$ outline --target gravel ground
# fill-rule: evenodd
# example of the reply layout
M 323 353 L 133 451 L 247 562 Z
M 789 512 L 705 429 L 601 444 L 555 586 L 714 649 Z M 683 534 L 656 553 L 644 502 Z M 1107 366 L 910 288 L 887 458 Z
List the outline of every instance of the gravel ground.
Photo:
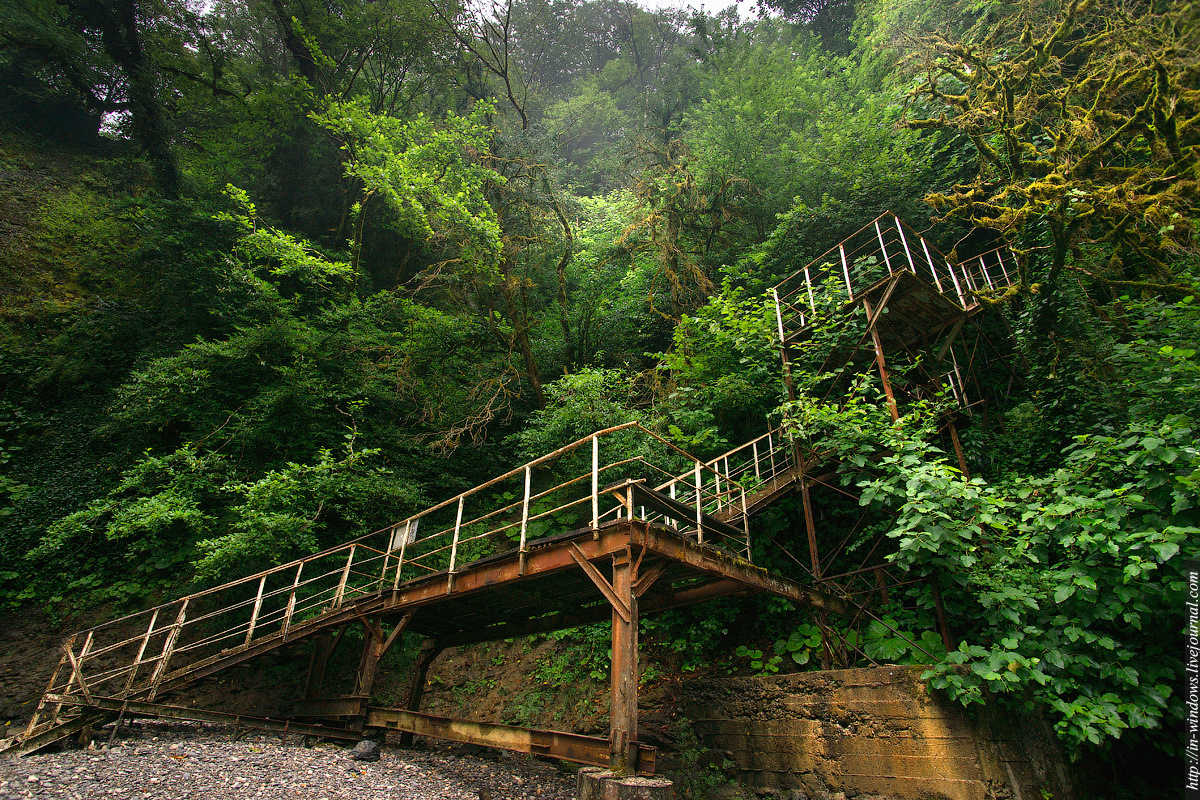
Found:
M 111 750 L 72 750 L 17 759 L 0 757 L 0 800 L 35 798 L 62 798 L 84 800 L 104 798 L 144 798 L 148 800 L 275 800 L 351 798 L 358 800 L 570 800 L 574 797 L 574 776 L 530 757 L 484 751 L 478 756 L 457 754 L 445 749 L 415 750 L 384 747 L 379 762 L 351 761 L 348 747 L 325 744 L 306 749 L 295 736 L 282 745 L 278 736 L 254 733 L 235 741 L 228 727 L 190 723 L 148 721 L 131 725 L 128 738 L 118 739 Z M 98 736 L 97 747 L 105 740 Z

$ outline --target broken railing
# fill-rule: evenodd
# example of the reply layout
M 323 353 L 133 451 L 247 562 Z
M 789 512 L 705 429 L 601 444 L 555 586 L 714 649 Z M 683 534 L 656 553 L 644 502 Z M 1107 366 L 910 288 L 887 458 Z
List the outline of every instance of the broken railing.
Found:
M 471 561 L 506 551 L 518 552 L 523 566 L 532 541 L 551 534 L 598 528 L 612 521 L 631 517 L 666 526 L 700 544 L 721 547 L 749 559 L 751 541 L 744 520 L 746 490 L 729 469 L 744 477 L 752 467 L 735 450 L 718 460 L 701 462 L 638 423 L 628 423 L 597 432 L 385 528 L 341 545 L 72 635 L 47 688 L 46 695 L 154 699 L 157 694 L 234 662 L 317 632 L 334 620 L 344 620 L 355 602 L 378 597 L 412 580 L 446 580 L 447 591 L 453 591 L 455 574 Z M 758 440 L 749 444 L 756 476 L 772 475 L 784 459 L 775 443 L 761 447 Z M 43 700 L 25 735 L 56 723 L 62 707 L 48 710 Z M 743 513 L 741 529 L 718 520 L 732 509 Z

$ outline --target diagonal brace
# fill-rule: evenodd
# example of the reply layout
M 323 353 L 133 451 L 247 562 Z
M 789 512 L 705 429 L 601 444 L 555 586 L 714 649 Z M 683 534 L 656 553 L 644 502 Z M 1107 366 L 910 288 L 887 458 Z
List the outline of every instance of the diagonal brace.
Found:
M 669 562 L 665 561 L 661 561 L 641 574 L 633 583 L 632 587 L 634 596 L 639 598 L 649 590 L 656 581 L 660 578 L 667 568 Z
M 632 617 L 628 604 L 620 598 L 610 583 L 586 557 L 582 551 L 574 542 L 570 542 L 570 552 L 572 557 L 604 595 L 624 622 L 629 623 Z

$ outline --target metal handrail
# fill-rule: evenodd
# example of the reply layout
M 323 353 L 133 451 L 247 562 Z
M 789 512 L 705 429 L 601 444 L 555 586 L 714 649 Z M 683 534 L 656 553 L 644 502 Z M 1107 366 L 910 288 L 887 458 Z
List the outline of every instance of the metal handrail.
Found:
M 819 287 L 828 283 L 845 287 L 846 298 L 852 301 L 886 273 L 907 272 L 927 280 L 946 298 L 965 311 L 977 306 L 976 293 L 1012 285 L 1018 278 L 1015 256 L 1009 247 L 1001 246 L 958 263 L 951 260 L 889 210 L 772 287 L 782 327 L 789 329 L 805 326 L 817 307 L 816 298 Z

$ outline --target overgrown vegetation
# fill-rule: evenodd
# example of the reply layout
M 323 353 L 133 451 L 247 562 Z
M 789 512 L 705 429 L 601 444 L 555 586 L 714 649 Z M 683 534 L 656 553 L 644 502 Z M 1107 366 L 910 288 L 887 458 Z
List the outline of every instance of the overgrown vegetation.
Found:
M 303 3 L 226 0 L 213 4 L 7 0 L 0 1 L 0 270 L 0 601 L 45 604 L 62 616 L 100 605 L 118 613 L 335 543 L 389 523 L 596 429 L 636 420 L 696 454 L 712 456 L 776 423 L 836 456 L 835 490 L 818 498 L 824 523 L 848 531 L 844 569 L 868 556 L 914 582 L 873 602 L 877 619 L 841 629 L 833 652 L 820 630 L 841 622 L 804 615 L 782 601 L 741 600 L 672 612 L 646 625 L 644 640 L 668 668 L 777 672 L 859 660 L 928 664 L 931 685 L 967 705 L 993 696 L 1041 709 L 1074 757 L 1089 758 L 1134 740 L 1173 753 L 1180 714 L 1180 562 L 1197 551 L 1200 402 L 1200 302 L 1195 301 L 1200 138 L 1197 4 L 1141 0 L 764 2 L 764 13 L 646 10 L 623 0 Z M 949 401 L 932 395 L 901 404 L 894 422 L 873 375 L 827 357 L 866 331 L 863 315 L 843 315 L 836 286 L 817 287 L 809 345 L 790 366 L 797 400 L 785 404 L 770 286 L 888 208 L 964 259 L 1005 243 L 1021 265 L 1011 286 L 980 292 L 992 336 L 1010 343 L 1003 374 L 982 376 L 989 415 L 961 432 L 969 481 L 943 450 Z M 755 562 L 806 580 L 800 507 L 788 498 L 756 520 Z M 570 635 L 539 677 L 564 683 L 604 671 L 594 629 Z M 955 641 L 946 649 L 934 614 L 941 597 Z

